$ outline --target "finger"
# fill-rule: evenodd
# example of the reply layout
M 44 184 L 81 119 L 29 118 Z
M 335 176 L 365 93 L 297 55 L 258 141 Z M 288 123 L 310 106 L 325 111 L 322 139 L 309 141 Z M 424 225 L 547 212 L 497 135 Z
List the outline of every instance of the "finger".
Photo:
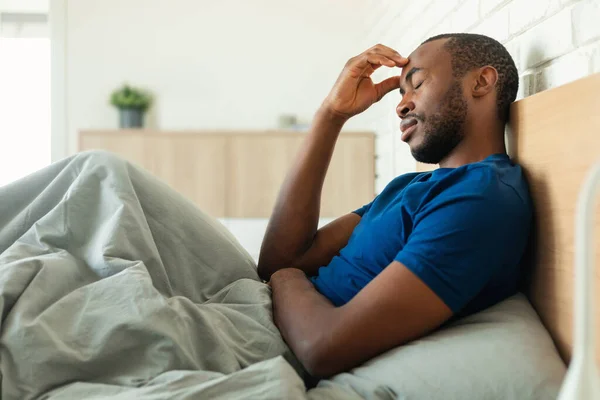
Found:
M 382 66 L 386 66 L 391 68 L 396 66 L 396 63 L 392 60 L 388 58 L 378 54 L 372 53 L 363 53 L 363 54 L 348 61 L 346 67 L 354 71 L 357 77 L 360 76 L 366 77 L 370 76 L 373 72 Z
M 408 63 L 408 58 L 404 57 L 397 51 L 387 46 L 380 44 L 378 44 L 371 49 L 372 52 L 382 55 L 395 61 L 398 67 L 402 67 Z
M 392 67 L 390 68 L 396 67 L 396 62 L 393 60 L 389 58 L 382 55 L 375 54 L 371 54 L 366 56 L 366 59 L 368 63 L 372 66 L 374 70 L 378 68 L 383 65 L 383 66 Z
M 379 83 L 375 85 L 375 87 L 377 94 L 377 101 L 381 100 L 386 94 L 400 87 L 400 76 L 394 76 L 389 78 L 388 78 Z
M 408 59 L 396 53 L 389 51 L 377 50 L 372 51 L 376 54 L 383 56 L 390 59 L 394 61 L 396 67 L 404 67 L 409 61 Z

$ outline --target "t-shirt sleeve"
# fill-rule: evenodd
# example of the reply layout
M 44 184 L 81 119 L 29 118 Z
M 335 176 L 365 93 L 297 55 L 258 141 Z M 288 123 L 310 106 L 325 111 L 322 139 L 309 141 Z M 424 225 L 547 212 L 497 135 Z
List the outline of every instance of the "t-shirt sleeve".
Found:
M 359 215 L 361 218 L 371 207 L 371 206 L 375 200 L 374 200 L 370 203 L 369 203 L 354 211 L 353 212 L 353 213 Z
M 416 275 L 431 289 L 456 313 L 480 292 L 504 263 L 503 252 L 507 247 L 512 245 L 510 227 L 514 225 L 515 214 L 511 208 L 488 194 L 460 194 L 428 203 L 415 217 L 413 228 L 403 249 L 396 255 L 395 260 L 403 264 Z

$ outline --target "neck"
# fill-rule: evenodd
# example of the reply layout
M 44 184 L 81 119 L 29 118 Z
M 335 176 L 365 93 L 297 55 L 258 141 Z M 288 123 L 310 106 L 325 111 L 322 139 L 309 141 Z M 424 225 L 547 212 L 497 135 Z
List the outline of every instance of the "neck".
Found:
M 442 168 L 456 168 L 468 164 L 481 161 L 493 154 L 506 154 L 506 149 L 504 139 L 504 124 L 496 123 L 492 126 L 481 126 L 477 128 L 466 126 L 465 137 L 451 153 L 438 164 Z

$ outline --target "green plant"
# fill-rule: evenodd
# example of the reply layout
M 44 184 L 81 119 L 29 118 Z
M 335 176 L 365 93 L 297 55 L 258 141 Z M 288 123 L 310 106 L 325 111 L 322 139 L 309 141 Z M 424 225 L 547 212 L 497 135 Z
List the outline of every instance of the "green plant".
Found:
M 110 103 L 114 106 L 120 109 L 137 109 L 145 112 L 150 106 L 152 102 L 151 96 L 146 92 L 140 89 L 132 87 L 126 84 L 124 86 L 113 91 L 110 98 Z

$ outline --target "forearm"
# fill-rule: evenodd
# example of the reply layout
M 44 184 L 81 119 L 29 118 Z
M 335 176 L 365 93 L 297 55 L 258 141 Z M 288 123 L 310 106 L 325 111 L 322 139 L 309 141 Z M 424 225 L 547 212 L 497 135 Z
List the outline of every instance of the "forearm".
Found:
M 313 125 L 305 140 L 294 164 L 287 176 L 281 189 L 268 226 L 262 245 L 258 268 L 259 273 L 263 279 L 268 279 L 273 273 L 279 269 L 293 266 L 293 262 L 299 258 L 310 248 L 318 227 L 322 189 L 327 170 L 334 150 L 335 144 L 345 120 L 323 108 L 316 113 Z
M 393 67 L 402 67 L 408 63 L 408 59 L 404 58 L 394 50 L 382 45 L 376 45 L 370 49 L 348 60 L 321 108 L 317 113 L 311 130 L 308 135 L 293 167 L 289 173 L 281 190 L 264 238 L 258 265 L 258 273 L 264 279 L 268 279 L 278 269 L 296 266 L 294 261 L 301 261 L 298 266 L 312 273 L 319 266 L 314 262 L 306 262 L 304 255 L 313 255 L 310 251 L 317 231 L 322 188 L 337 138 L 345 121 L 367 109 L 387 93 L 400 87 L 400 76 L 392 76 L 375 85 L 370 77 L 373 72 L 382 66 Z M 320 256 L 319 261 L 331 256 L 331 252 L 325 251 Z
M 296 269 L 284 269 L 274 275 L 271 283 L 273 294 L 273 304 L 274 320 L 283 337 L 296 356 L 310 373 L 316 375 L 322 363 L 323 349 L 328 348 L 332 340 L 332 330 L 328 329 L 336 321 L 338 310 L 324 296 L 319 293 L 301 271 Z

